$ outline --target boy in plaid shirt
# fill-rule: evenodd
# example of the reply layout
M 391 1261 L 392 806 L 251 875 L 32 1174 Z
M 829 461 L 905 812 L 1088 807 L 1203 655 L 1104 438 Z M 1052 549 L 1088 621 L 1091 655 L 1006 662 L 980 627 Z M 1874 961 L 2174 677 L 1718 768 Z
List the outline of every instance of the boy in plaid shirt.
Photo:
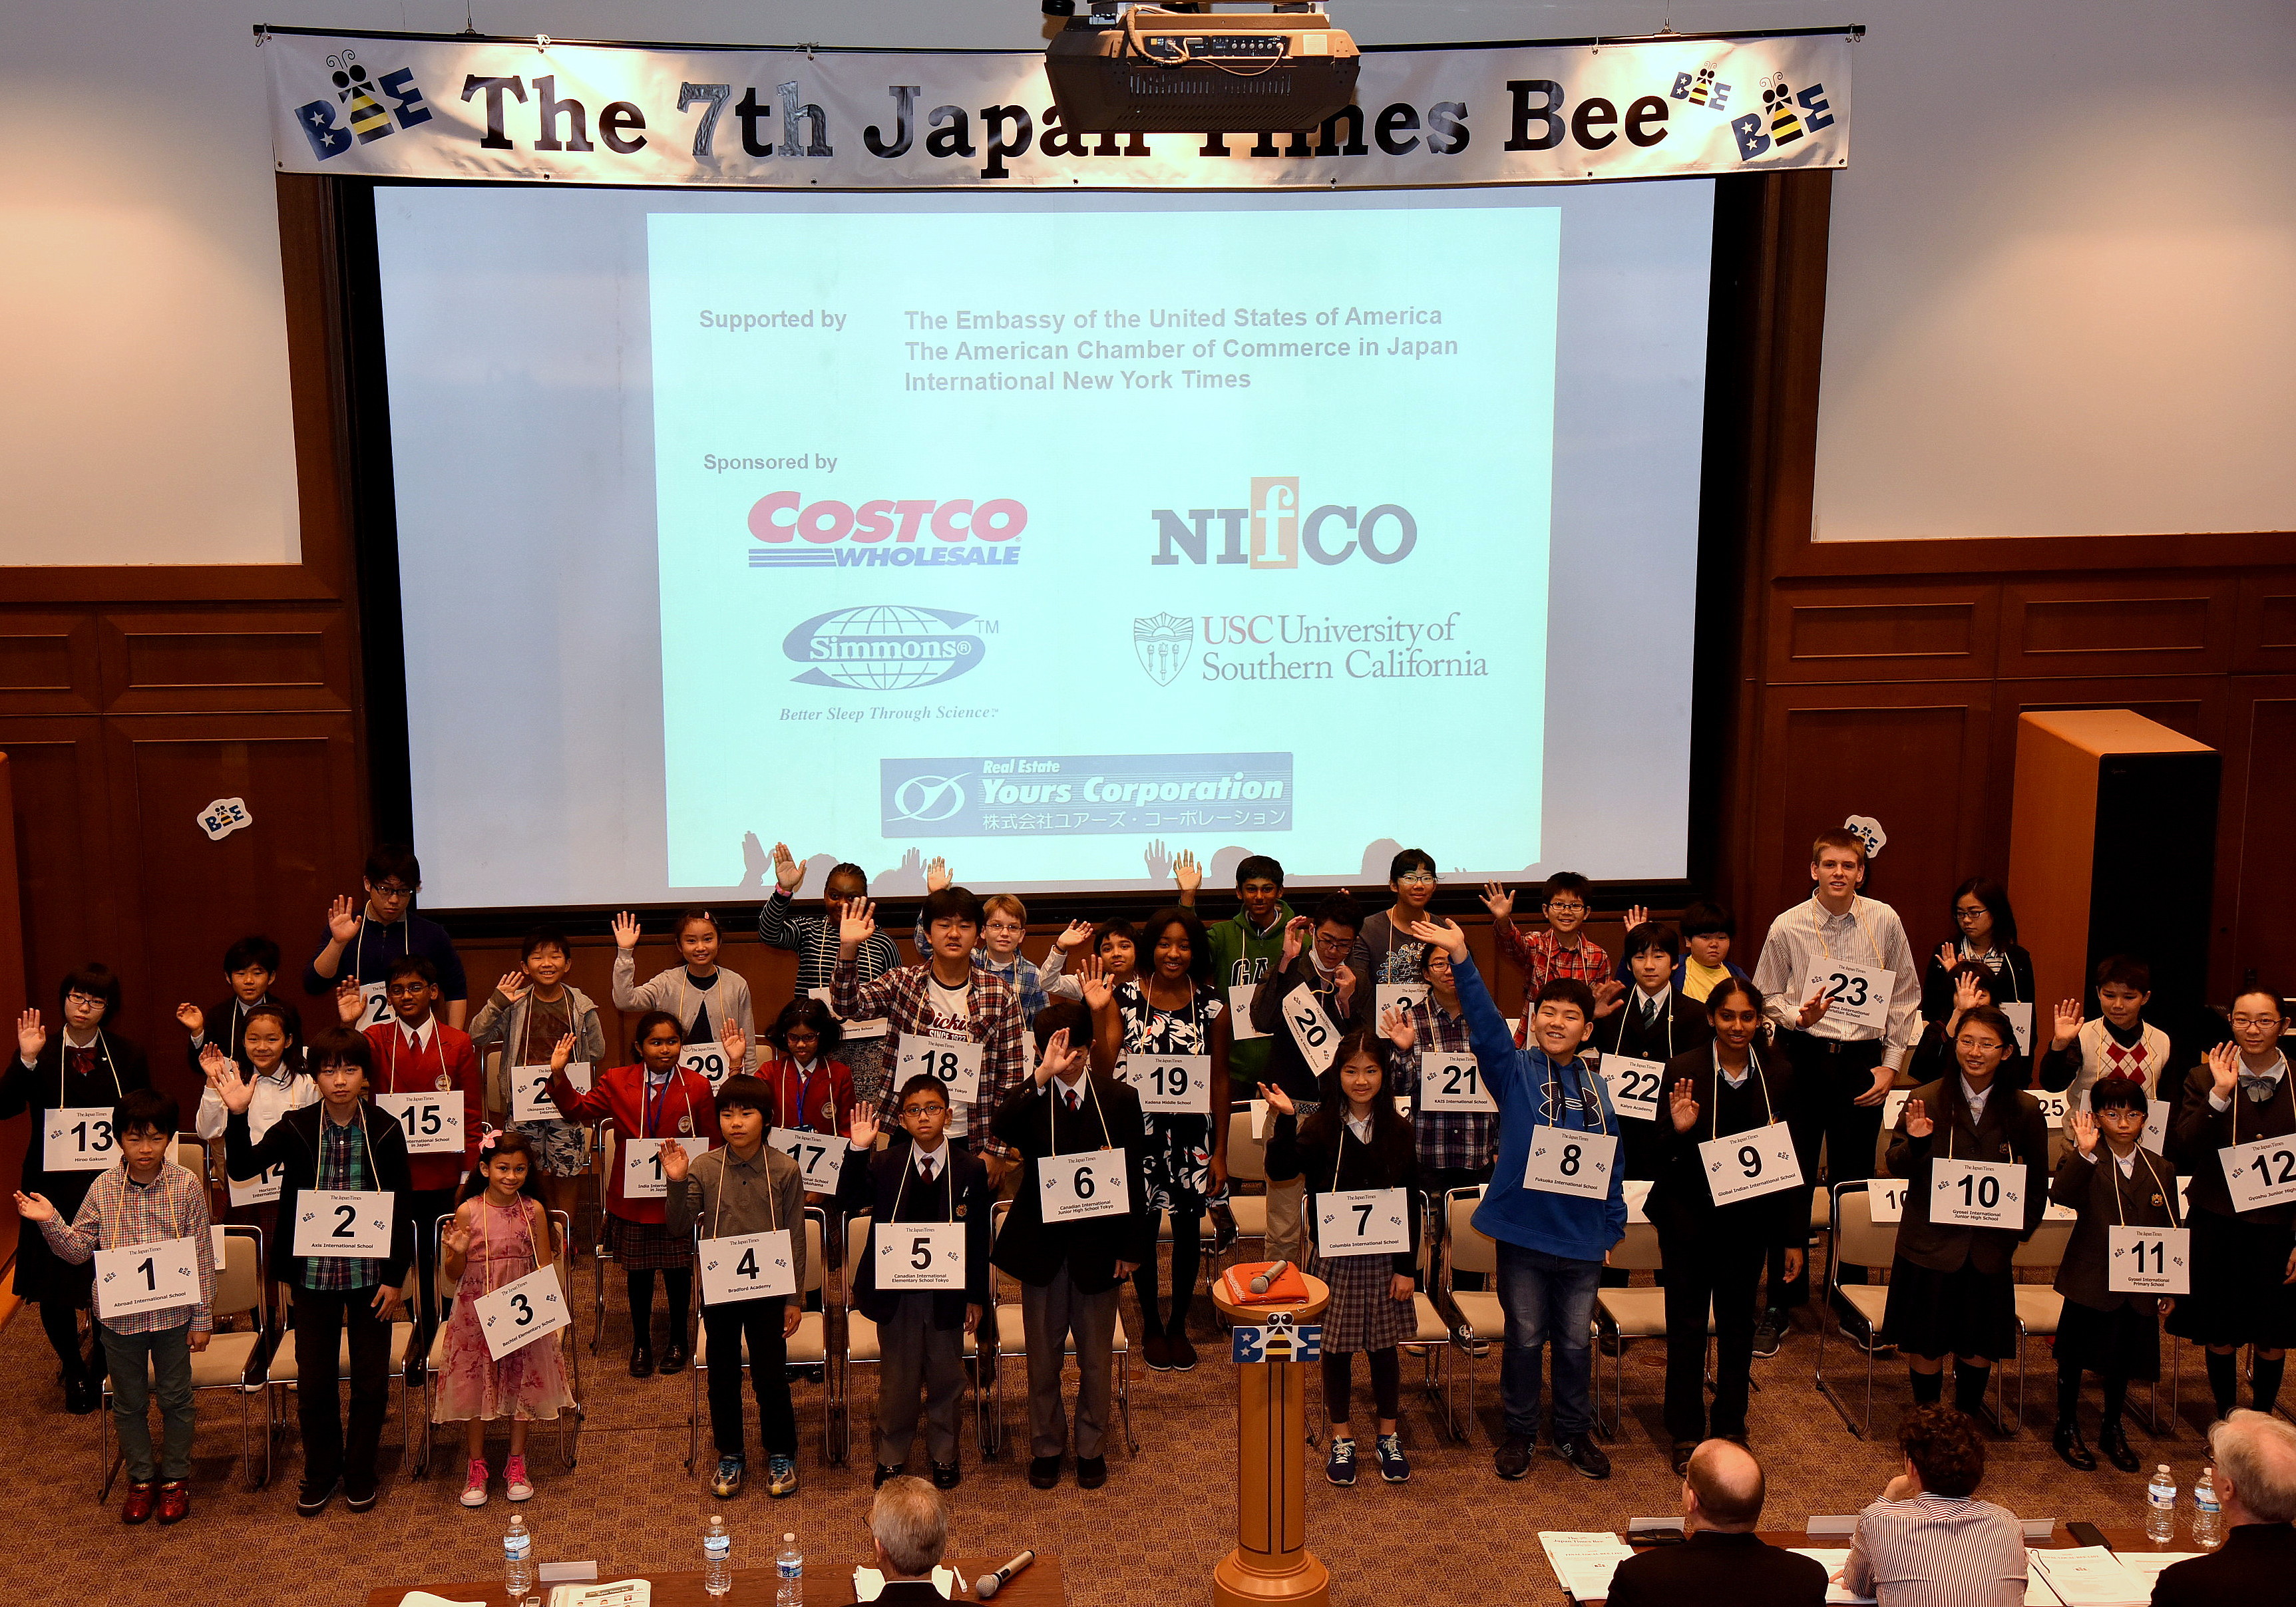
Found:
M 1424 954 L 1423 972 L 1430 991 L 1406 1008 L 1394 1008 L 1380 1015 L 1379 1029 L 1392 1096 L 1410 1099 L 1420 1177 L 1439 1243 L 1448 1227 L 1445 1195 L 1452 1189 L 1486 1185 L 1492 1176 L 1497 1137 L 1497 1112 L 1475 1072 L 1471 1085 L 1486 1109 L 1425 1109 L 1427 1085 L 1422 1074 L 1423 1056 L 1430 1053 L 1473 1054 L 1470 1034 L 1447 951 L 1430 946 Z M 1460 1287 L 1480 1287 L 1480 1274 L 1460 1274 Z M 1448 1080 L 1438 1077 L 1439 1093 Z
M 67 1226 L 51 1202 L 39 1194 L 13 1196 L 21 1218 L 36 1224 L 56 1256 L 73 1264 L 87 1262 L 96 1252 L 190 1239 L 197 1268 L 197 1303 L 113 1313 L 101 1276 L 94 1294 L 95 1325 L 107 1358 L 116 1419 L 129 1482 L 122 1518 L 130 1524 L 146 1521 L 156 1508 L 160 1523 L 171 1525 L 187 1516 L 190 1453 L 195 1426 L 191 1354 L 207 1349 L 211 1327 L 215 1264 L 204 1187 L 191 1173 L 173 1164 L 171 1152 L 180 1119 L 180 1108 L 173 1096 L 140 1087 L 126 1093 L 111 1116 L 122 1162 L 95 1178 L 74 1219 Z M 156 1469 L 147 1409 L 155 1381 L 164 1426 L 161 1453 Z
M 1546 880 L 1541 909 L 1549 923 L 1547 930 L 1525 934 L 1515 926 L 1512 917 L 1515 895 L 1495 882 L 1488 885 L 1482 899 L 1492 915 L 1496 948 L 1525 976 L 1523 1025 L 1517 1029 L 1517 1044 L 1526 1044 L 1530 1002 L 1548 981 L 1564 978 L 1581 981 L 1593 991 L 1598 1004 L 1624 992 L 1611 974 L 1606 952 L 1581 931 L 1591 912 L 1591 883 L 1582 873 L 1559 871 Z

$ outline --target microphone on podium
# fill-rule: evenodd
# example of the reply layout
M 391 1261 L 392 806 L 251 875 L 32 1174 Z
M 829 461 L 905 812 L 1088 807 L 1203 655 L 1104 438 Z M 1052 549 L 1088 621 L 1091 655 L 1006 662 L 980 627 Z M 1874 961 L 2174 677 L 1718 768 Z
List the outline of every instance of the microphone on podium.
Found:
M 975 1593 L 985 1602 L 994 1597 L 1000 1589 L 1032 1564 L 1035 1554 L 1033 1549 L 1026 1549 L 994 1572 L 980 1577 L 974 1583 Z
M 1252 1293 L 1264 1293 L 1279 1279 L 1291 1265 L 1287 1260 L 1277 1260 L 1250 1279 L 1250 1287 Z

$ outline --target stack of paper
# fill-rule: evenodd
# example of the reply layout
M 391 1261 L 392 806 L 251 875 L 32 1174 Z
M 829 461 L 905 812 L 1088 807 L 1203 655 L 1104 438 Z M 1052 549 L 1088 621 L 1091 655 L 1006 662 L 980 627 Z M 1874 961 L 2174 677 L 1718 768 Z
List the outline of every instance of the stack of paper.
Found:
M 1607 1598 L 1612 1575 L 1617 1564 L 1634 1554 L 1632 1550 L 1616 1533 L 1608 1531 L 1590 1532 L 1541 1531 L 1538 1537 L 1557 1580 L 1576 1600 Z
M 2161 1571 L 2176 1563 L 2209 1554 L 2203 1552 L 2132 1552 L 2115 1554 L 2123 1567 L 2136 1575 L 2149 1591 Z
M 1795 1554 L 1813 1558 L 1826 1569 L 1829 1580 L 1825 1601 L 1835 1607 L 1848 1607 L 1851 1604 L 1872 1603 L 1876 1598 L 1852 1594 L 1840 1579 L 1850 1554 L 1849 1548 L 1792 1547 Z
M 2028 1552 L 2032 1572 L 2038 1572 L 2064 1607 L 2142 1607 L 2150 1601 L 2151 1583 L 2123 1566 L 2113 1552 L 2103 1546 L 2054 1549 L 2035 1549 Z

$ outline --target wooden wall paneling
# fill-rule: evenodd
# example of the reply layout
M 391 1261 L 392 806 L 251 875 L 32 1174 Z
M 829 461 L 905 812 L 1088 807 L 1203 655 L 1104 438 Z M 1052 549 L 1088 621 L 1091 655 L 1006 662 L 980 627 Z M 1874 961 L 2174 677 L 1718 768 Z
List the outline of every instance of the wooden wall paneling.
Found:
M 1950 895 L 1976 849 L 1989 783 L 1988 767 L 1991 689 L 1987 683 L 1774 687 L 1766 691 L 1753 870 L 1756 898 L 1739 912 L 1741 934 L 1751 953 L 1775 913 L 1808 896 L 1808 846 L 1816 832 L 1859 813 L 1879 820 L 1889 840 L 1868 873 L 1868 894 L 1897 906 L 1919 952 L 1926 952 L 1947 936 Z
M 101 640 L 105 703 L 115 714 L 242 709 L 266 712 L 307 709 L 348 710 L 354 693 L 351 622 L 340 608 L 319 610 L 259 607 L 168 611 L 112 611 L 104 615 Z
M 27 979 L 23 939 L 24 922 L 14 822 L 12 766 L 5 751 L 0 751 L 0 1027 L 17 1018 L 31 998 Z M 0 1243 L 14 1242 L 19 1226 L 12 1196 L 21 1184 L 21 1166 L 28 1149 L 11 1141 L 0 1143 Z M 12 1043 L 0 1053 L 14 1053 Z M 31 1123 L 22 1123 L 28 1134 Z
M 2226 807 L 2220 827 L 2216 912 L 2217 939 L 2211 953 L 2211 996 L 2226 1001 L 2246 971 L 2255 969 L 2267 984 L 2285 991 L 2296 988 L 2296 924 L 2290 920 L 2290 900 L 2296 892 L 2296 676 L 2237 680 L 2230 723 L 2239 727 L 2240 742 L 2226 750 L 2224 779 Z
M 299 987 L 300 968 L 324 934 L 324 910 L 365 851 L 356 834 L 359 789 L 351 719 L 343 714 L 202 715 L 124 717 L 105 723 L 111 794 L 124 801 L 119 873 L 132 903 L 131 958 L 124 968 L 135 980 L 126 1008 L 126 1031 L 150 1047 L 181 1042 L 173 1007 L 186 1000 L 205 1005 L 219 992 L 222 953 L 237 938 L 260 931 L 281 943 L 288 988 Z M 212 799 L 244 798 L 254 824 L 210 841 L 195 819 Z M 153 1056 L 154 1074 L 181 1093 L 193 1086 L 182 1059 L 163 1052 Z
M 63 972 L 90 960 L 101 960 L 121 970 L 111 814 L 102 750 L 102 722 L 94 717 L 28 718 L 0 717 L 0 750 L 7 752 L 12 783 L 15 865 L 20 892 L 25 972 L 31 1004 L 55 1023 L 53 990 Z
M 2240 578 L 2234 669 L 2239 673 L 2288 673 L 2296 670 L 2296 571 L 2260 571 Z
M 0 714 L 59 714 L 94 713 L 100 706 L 96 615 L 87 611 L 10 610 L 0 613 Z
M 1773 683 L 1934 681 L 1991 676 L 1994 664 L 2001 587 L 1989 583 L 1833 586 L 1796 582 L 1777 586 L 1770 601 L 1773 622 L 1767 673 Z
M 2128 578 L 2007 582 L 2004 587 L 1998 670 L 2002 677 L 2154 675 L 2223 675 L 2231 668 L 2237 576 L 2169 573 Z

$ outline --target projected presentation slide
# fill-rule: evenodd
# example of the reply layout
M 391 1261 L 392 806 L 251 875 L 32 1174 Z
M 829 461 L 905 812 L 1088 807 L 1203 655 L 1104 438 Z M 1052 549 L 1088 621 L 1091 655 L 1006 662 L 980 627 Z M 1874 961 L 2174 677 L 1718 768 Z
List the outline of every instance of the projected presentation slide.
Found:
M 1379 882 L 1398 845 L 1426 848 L 1454 875 L 1677 876 L 1683 867 L 1711 190 L 1692 184 L 1350 196 L 707 196 L 391 187 L 377 192 L 417 831 L 434 907 L 653 902 L 758 889 L 775 840 L 808 860 L 856 859 L 882 893 L 919 891 L 931 857 L 981 890 L 1168 886 L 1169 857 L 1185 848 L 1222 874 L 1247 852 L 1274 853 L 1294 884 Z

